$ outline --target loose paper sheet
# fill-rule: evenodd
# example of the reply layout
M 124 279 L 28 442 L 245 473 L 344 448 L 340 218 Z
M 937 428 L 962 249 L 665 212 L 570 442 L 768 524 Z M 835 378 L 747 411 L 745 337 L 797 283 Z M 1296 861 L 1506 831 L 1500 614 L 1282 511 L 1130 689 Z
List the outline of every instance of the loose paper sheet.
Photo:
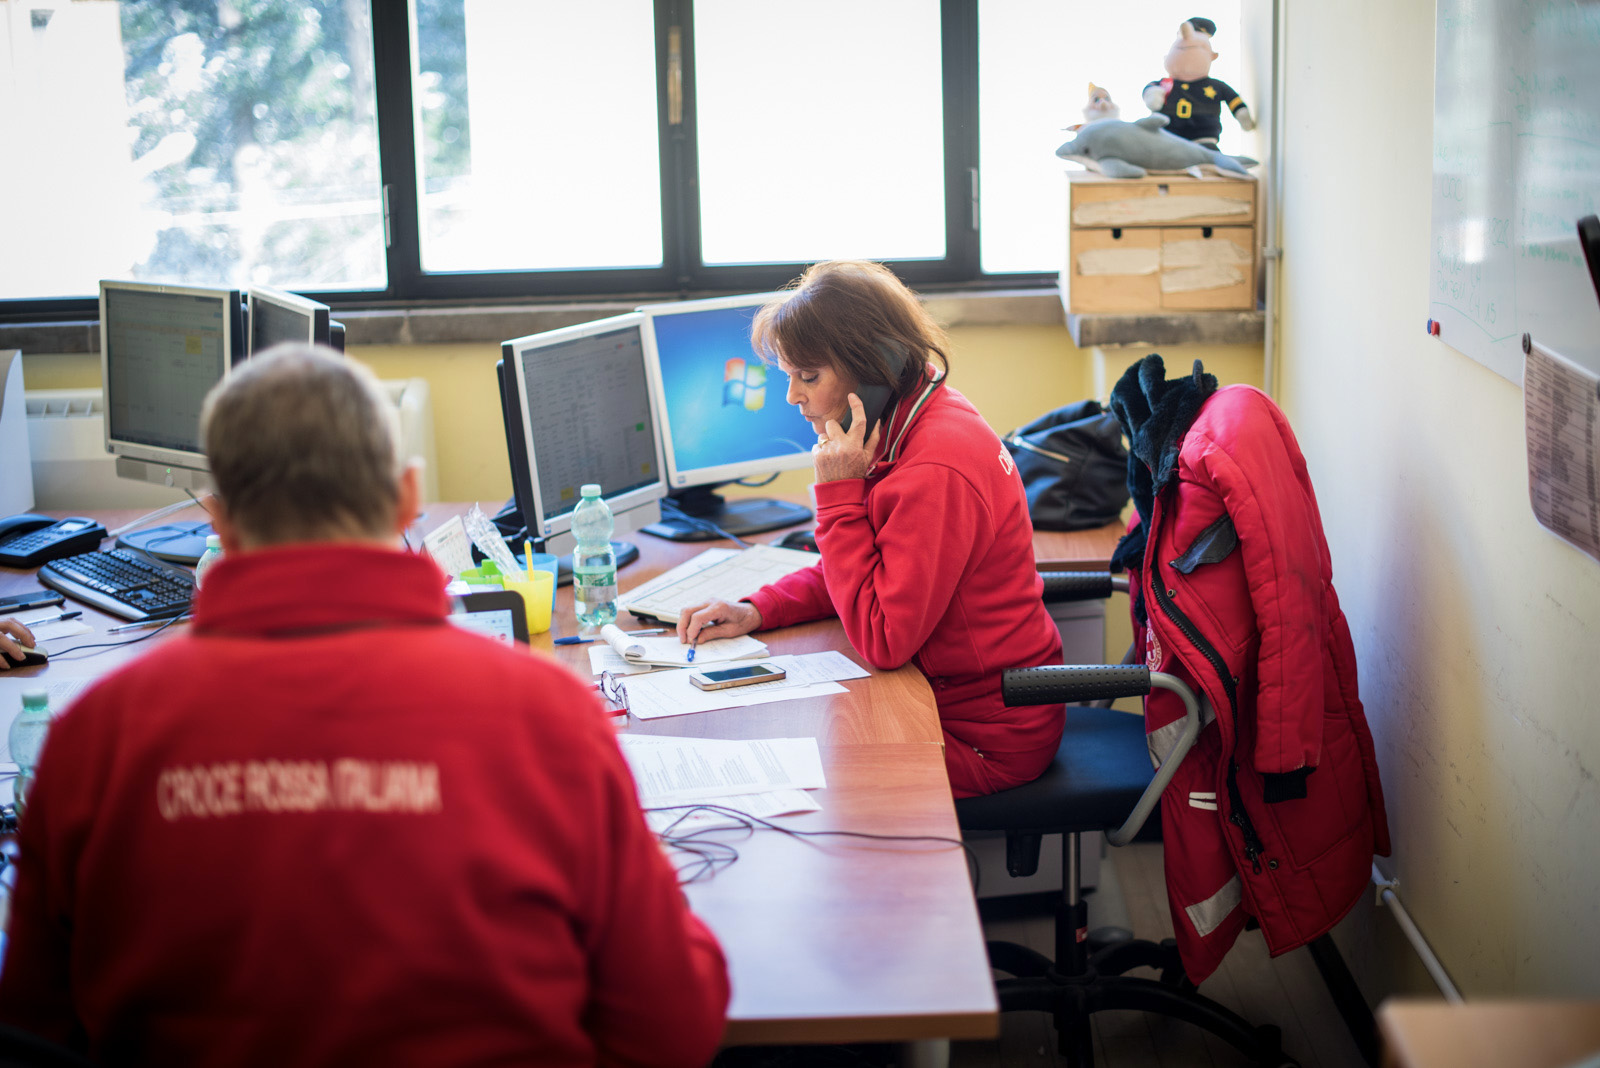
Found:
M 1600 558 L 1600 444 L 1597 440 L 1597 418 L 1600 414 L 1600 377 L 1534 341 L 1525 355 L 1524 374 L 1525 408 L 1530 499 L 1535 516 L 1542 525 L 1595 558 Z
M 778 790 L 820 788 L 826 786 L 819 747 L 814 737 L 752 740 L 726 740 L 622 734 L 618 741 L 635 777 L 642 806 L 649 807 Z
M 444 572 L 453 577 L 476 567 L 470 554 L 471 542 L 461 517 L 455 515 L 428 533 L 423 538 L 424 548 Z
M 786 789 L 761 793 L 734 795 L 706 800 L 711 803 L 763 819 L 767 819 L 821 810 L 821 804 L 805 790 Z M 706 829 L 716 826 L 734 827 L 742 825 L 734 818 L 714 812 L 694 811 L 684 808 L 646 811 L 647 825 L 658 834 L 671 826 L 675 833 Z
M 690 684 L 689 677 L 695 669 L 670 669 L 629 677 L 624 684 L 631 714 L 642 720 L 720 709 L 743 707 L 786 700 L 823 696 L 846 692 L 845 688 L 833 682 L 806 683 L 785 679 L 704 692 Z

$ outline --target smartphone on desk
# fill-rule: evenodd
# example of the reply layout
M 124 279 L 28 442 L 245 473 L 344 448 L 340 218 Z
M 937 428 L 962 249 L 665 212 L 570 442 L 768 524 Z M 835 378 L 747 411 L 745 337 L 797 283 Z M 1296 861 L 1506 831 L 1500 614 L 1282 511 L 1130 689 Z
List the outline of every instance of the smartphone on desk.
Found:
M 786 671 L 774 664 L 768 663 L 754 664 L 692 672 L 689 677 L 691 684 L 700 689 L 709 691 L 764 682 L 776 681 L 786 677 Z

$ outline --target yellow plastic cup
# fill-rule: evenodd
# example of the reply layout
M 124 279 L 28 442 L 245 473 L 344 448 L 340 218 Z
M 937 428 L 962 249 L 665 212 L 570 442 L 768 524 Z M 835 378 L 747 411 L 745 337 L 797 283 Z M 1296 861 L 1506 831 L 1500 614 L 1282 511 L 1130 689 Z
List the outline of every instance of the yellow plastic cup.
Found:
M 504 589 L 520 594 L 524 602 L 529 634 L 545 633 L 550 629 L 555 576 L 548 571 L 536 570 L 529 574 L 527 581 L 516 581 L 508 578 L 503 581 Z

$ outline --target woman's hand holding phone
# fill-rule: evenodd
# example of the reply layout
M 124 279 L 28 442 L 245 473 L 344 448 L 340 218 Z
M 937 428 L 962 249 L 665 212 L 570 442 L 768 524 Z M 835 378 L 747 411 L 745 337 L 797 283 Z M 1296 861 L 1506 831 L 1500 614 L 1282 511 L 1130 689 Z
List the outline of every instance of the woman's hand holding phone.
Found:
M 842 428 L 837 420 L 828 420 L 825 425 L 825 432 L 813 448 L 816 481 L 821 482 L 864 478 L 872 465 L 882 433 L 882 421 L 874 422 L 870 439 L 865 436 L 866 419 L 864 406 L 860 397 L 853 392 L 847 396 L 851 414 L 849 430 Z

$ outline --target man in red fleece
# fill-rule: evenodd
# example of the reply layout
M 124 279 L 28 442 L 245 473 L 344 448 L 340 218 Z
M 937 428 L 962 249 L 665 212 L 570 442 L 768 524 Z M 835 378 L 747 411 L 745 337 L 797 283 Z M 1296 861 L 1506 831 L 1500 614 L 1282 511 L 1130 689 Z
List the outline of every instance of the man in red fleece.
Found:
M 53 726 L 22 824 L 9 948 L 0 980 L 0 1020 L 79 1047 L 104 1063 L 238 1065 L 700 1065 L 713 1055 L 721 1035 L 729 985 L 718 944 L 689 910 L 639 811 L 633 783 L 596 697 L 556 664 L 449 626 L 443 576 L 428 559 L 398 551 L 400 533 L 417 513 L 418 471 L 399 462 L 391 411 L 371 373 L 330 353 L 288 346 L 253 361 L 207 398 L 201 430 L 217 490 L 224 559 L 208 571 L 190 629 L 89 691 Z

